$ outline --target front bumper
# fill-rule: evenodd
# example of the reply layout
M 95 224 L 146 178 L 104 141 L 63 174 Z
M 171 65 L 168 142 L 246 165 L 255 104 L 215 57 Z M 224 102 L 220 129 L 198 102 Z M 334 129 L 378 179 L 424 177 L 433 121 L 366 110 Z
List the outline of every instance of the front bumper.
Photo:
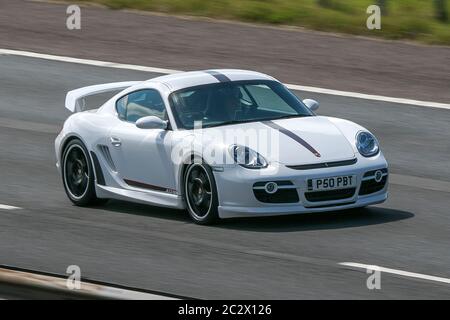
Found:
M 214 171 L 219 200 L 219 217 L 224 218 L 238 217 L 267 216 L 319 212 L 341 210 L 360 207 L 384 202 L 387 198 L 388 177 L 386 172 L 384 188 L 365 195 L 360 195 L 362 181 L 372 178 L 363 176 L 367 173 L 374 170 L 387 168 L 387 163 L 382 153 L 372 158 L 366 158 L 357 154 L 357 164 L 328 168 L 301 170 L 290 169 L 279 163 L 271 164 L 267 169 L 257 170 L 246 169 L 239 166 L 224 167 L 222 171 Z M 308 201 L 305 195 L 308 191 L 307 179 L 330 177 L 341 175 L 356 175 L 357 182 L 355 192 L 343 199 L 320 201 L 322 200 Z M 269 203 L 258 200 L 255 195 L 253 189 L 255 182 L 290 181 L 298 196 L 298 200 L 294 203 Z

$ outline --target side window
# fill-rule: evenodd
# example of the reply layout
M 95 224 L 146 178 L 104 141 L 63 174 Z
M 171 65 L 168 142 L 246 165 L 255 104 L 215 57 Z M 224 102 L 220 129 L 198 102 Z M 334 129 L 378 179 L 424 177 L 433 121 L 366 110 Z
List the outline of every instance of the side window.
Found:
M 120 119 L 122 120 L 126 120 L 126 107 L 128 95 L 119 99 L 116 104 L 116 110 Z
M 139 119 L 146 116 L 156 116 L 163 120 L 167 120 L 167 115 L 164 103 L 161 96 L 158 91 L 151 89 L 144 89 L 146 90 L 141 90 L 128 94 L 117 101 L 116 108 L 120 119 L 134 123 Z

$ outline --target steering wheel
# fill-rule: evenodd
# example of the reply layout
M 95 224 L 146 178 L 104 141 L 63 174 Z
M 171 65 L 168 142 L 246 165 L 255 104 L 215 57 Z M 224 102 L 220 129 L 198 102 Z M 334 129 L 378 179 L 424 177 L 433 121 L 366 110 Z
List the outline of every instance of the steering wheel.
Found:
M 204 117 L 204 116 L 203 112 L 199 111 L 189 111 L 191 112 L 186 112 L 181 115 L 181 121 L 186 124 L 189 123 L 193 123 L 198 120 L 202 120 Z

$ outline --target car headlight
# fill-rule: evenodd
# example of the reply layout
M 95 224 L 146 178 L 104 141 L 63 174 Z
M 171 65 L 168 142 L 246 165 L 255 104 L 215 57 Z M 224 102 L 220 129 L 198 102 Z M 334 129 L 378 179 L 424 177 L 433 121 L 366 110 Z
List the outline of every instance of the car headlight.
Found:
M 379 145 L 377 139 L 371 133 L 364 131 L 362 131 L 357 133 L 356 140 L 356 146 L 360 154 L 365 157 L 371 157 L 376 155 L 379 151 Z
M 250 148 L 238 145 L 234 145 L 231 149 L 232 156 L 235 162 L 243 167 L 250 169 L 259 169 L 264 168 L 268 166 L 268 164 L 264 157 L 263 157 L 258 153 Z

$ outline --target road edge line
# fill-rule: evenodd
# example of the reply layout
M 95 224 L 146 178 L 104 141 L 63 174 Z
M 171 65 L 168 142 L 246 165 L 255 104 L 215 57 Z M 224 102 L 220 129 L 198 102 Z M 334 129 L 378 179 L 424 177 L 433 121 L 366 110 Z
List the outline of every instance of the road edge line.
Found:
M 0 204 L 0 210 L 17 210 L 22 209 L 22 208 L 14 206 L 2 204 Z

